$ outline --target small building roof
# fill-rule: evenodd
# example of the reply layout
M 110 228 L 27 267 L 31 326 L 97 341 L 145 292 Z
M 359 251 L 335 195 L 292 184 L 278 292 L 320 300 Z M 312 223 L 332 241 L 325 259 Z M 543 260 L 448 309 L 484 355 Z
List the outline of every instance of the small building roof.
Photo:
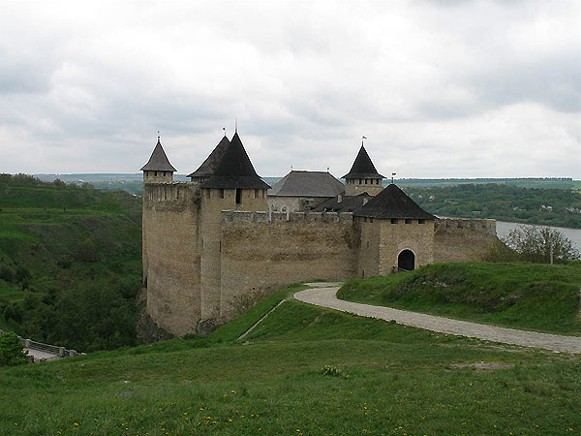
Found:
M 156 145 L 147 163 L 142 167 L 140 171 L 164 171 L 175 172 L 176 170 L 171 164 L 164 150 L 160 141 L 160 137 L 158 135 L 158 140 Z
M 329 198 L 337 196 L 345 190 L 345 185 L 329 173 L 320 171 L 301 171 L 293 170 L 276 183 L 268 192 L 268 196 L 289 197 Z
M 206 181 L 201 184 L 201 188 L 207 188 L 230 189 L 236 188 L 259 189 L 268 189 L 271 187 L 261 179 L 257 174 L 246 152 L 237 132 L 236 132 L 233 137 L 216 167 L 213 175 Z
M 384 178 L 386 177 L 378 173 L 366 150 L 362 144 L 349 173 L 348 173 L 342 177 L 346 179 L 359 178 Z
M 400 219 L 417 219 L 434 220 L 435 216 L 426 211 L 419 206 L 398 187 L 394 184 L 390 184 L 371 200 L 353 212 L 354 216 L 360 216 L 387 219 L 395 218 Z
M 197 170 L 187 175 L 187 177 L 207 178 L 213 175 L 216 169 L 226 150 L 229 146 L 230 142 L 225 135 L 222 139 L 210 154 L 204 161 Z
M 372 199 L 373 197 L 366 192 L 364 192 L 356 196 L 342 196 L 340 202 L 338 196 L 324 201 L 317 205 L 313 210 L 315 212 L 352 212 L 359 208 Z

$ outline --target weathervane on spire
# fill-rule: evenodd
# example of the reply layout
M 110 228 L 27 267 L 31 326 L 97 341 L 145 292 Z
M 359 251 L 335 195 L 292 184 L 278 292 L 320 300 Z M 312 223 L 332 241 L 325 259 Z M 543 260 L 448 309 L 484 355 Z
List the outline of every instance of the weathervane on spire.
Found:
M 224 137 L 228 136 L 227 135 L 226 133 L 226 129 L 224 126 L 223 129 L 222 129 L 224 133 Z
M 235 133 L 237 133 L 237 118 L 235 118 Z
M 393 185 L 394 181 L 394 177 L 395 177 L 397 173 L 396 172 L 392 172 L 391 182 Z
M 362 147 L 364 144 L 364 140 L 368 139 L 367 138 L 366 136 L 362 136 Z
M 158 138 L 158 142 L 160 139 L 160 132 L 161 131 L 157 130 Z

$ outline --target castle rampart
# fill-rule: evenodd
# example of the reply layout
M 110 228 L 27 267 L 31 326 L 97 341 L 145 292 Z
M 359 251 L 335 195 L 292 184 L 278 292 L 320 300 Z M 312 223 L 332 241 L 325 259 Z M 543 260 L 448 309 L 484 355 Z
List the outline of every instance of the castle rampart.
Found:
M 355 275 L 357 254 L 359 245 L 359 234 L 352 228 L 352 214 L 295 212 L 289 214 L 283 213 L 223 211 L 222 216 L 221 260 L 222 303 L 221 312 L 225 316 L 233 310 L 232 302 L 236 296 L 261 290 L 265 291 L 277 289 L 295 282 L 316 279 L 343 280 Z
M 496 231 L 496 221 L 492 219 L 448 218 L 439 218 L 435 221 L 434 236 L 434 262 L 460 262 L 481 260 L 488 252 L 492 245 L 497 240 Z

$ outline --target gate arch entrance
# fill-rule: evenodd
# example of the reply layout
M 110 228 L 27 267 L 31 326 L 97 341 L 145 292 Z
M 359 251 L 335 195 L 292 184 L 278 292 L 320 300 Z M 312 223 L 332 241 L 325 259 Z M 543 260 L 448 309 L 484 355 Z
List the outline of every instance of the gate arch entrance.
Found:
M 398 259 L 398 270 L 415 270 L 415 255 L 411 250 L 405 249 L 399 254 Z

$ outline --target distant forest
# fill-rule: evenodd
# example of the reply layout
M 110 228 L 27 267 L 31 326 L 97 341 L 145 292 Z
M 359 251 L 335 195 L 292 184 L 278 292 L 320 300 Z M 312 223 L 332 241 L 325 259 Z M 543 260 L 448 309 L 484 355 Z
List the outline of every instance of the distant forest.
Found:
M 581 192 L 564 189 L 525 188 L 504 184 L 487 183 L 489 184 L 465 184 L 454 186 L 428 187 L 403 187 L 404 191 L 421 206 L 435 215 L 453 217 L 493 218 L 500 221 L 574 228 L 581 228 Z
M 574 228 L 581 228 L 581 181 L 570 178 L 548 178 L 480 178 L 474 179 L 462 178 L 440 179 L 401 179 L 394 181 L 419 204 L 431 213 L 441 216 L 493 218 L 502 221 Z M 89 185 L 98 189 L 121 190 L 140 196 L 143 191 L 142 174 L 79 174 L 59 175 L 59 180 L 80 185 Z M 264 177 L 265 181 L 271 185 L 275 184 L 280 178 L 274 177 Z M 56 175 L 39 175 L 42 180 L 55 181 Z M 179 174 L 174 177 L 179 181 L 189 180 L 184 176 Z

